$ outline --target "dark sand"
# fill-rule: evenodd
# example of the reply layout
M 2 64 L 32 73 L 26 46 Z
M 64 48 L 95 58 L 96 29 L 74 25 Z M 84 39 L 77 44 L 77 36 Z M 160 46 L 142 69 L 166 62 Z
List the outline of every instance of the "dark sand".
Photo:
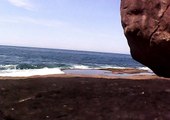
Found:
M 25 78 L 1 78 L 0 83 L 0 120 L 170 120 L 170 81 L 167 79 L 161 78 L 154 76 L 142 76 L 120 77 L 85 76 L 67 75 L 54 75 L 52 76 L 35 77 Z

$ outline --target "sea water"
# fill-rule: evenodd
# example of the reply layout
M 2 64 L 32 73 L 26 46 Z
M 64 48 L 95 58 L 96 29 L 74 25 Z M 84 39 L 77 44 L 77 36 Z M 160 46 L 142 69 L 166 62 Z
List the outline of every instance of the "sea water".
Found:
M 142 69 L 146 69 L 144 66 L 137 62 L 132 59 L 130 55 L 126 54 L 107 53 L 95 52 L 78 51 L 68 50 L 55 49 L 39 48 L 24 47 L 6 46 L 0 46 L 0 76 L 26 76 L 39 75 L 60 74 L 64 74 L 64 70 L 68 70 L 72 69 L 75 70 L 80 69 L 78 70 L 85 69 L 104 69 L 109 68 L 120 69 L 131 68 Z

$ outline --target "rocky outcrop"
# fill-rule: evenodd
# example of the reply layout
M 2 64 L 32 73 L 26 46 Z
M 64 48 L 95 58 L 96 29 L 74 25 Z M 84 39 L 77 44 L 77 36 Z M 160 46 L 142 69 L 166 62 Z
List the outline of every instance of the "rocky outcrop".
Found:
M 128 43 L 130 47 L 132 57 L 136 60 L 152 69 L 157 75 L 166 77 L 170 77 L 170 0 L 121 0 L 121 13 L 122 27 L 123 25 L 125 35 L 128 41 Z

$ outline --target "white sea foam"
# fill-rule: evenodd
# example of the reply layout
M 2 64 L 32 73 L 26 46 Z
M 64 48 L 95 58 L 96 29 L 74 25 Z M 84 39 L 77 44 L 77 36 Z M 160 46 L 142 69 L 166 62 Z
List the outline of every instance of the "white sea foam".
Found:
M 16 69 L 17 65 L 0 65 L 0 69 L 3 69 L 7 70 L 12 69 Z
M 145 70 L 149 72 L 153 72 L 152 71 L 150 68 L 146 67 L 140 67 L 137 69 L 144 70 Z
M 59 74 L 64 74 L 64 72 L 57 68 L 45 68 L 41 69 L 34 69 L 20 70 L 16 69 L 10 70 L 1 70 L 0 72 L 0 76 L 3 77 L 26 77 L 38 75 L 44 75 Z
M 115 69 L 125 69 L 129 67 L 127 67 L 112 67 Z
M 90 67 L 89 66 L 81 65 L 75 65 L 71 68 L 76 69 L 90 69 Z
M 100 70 L 102 68 L 106 68 L 107 70 L 107 68 L 120 69 L 126 69 L 128 67 L 124 67 L 114 66 L 107 65 L 103 66 L 100 66 Z

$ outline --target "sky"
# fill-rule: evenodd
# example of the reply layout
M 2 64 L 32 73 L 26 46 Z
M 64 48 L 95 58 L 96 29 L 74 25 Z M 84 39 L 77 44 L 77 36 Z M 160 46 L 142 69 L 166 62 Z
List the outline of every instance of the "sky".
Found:
M 124 36 L 120 21 L 120 0 L 0 0 L 0 45 L 26 46 L 33 47 L 51 48 L 64 49 L 79 50 L 92 51 L 105 52 L 120 53 L 124 53 L 129 54 L 129 48 L 126 40 Z

